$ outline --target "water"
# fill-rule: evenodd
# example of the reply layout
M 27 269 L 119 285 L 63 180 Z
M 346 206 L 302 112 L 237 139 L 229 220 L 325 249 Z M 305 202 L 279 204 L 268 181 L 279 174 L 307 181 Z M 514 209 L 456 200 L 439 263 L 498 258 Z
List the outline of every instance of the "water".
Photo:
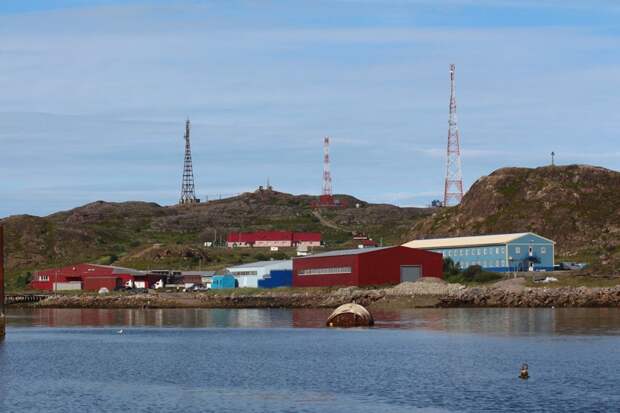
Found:
M 375 312 L 377 328 L 344 330 L 319 328 L 330 311 L 318 310 L 194 310 L 11 310 L 7 338 L 0 346 L 0 411 L 95 412 L 139 411 L 144 412 L 316 412 L 575 411 L 620 411 L 620 390 L 617 383 L 620 378 L 620 309 L 442 309 Z M 529 362 L 531 378 L 525 382 L 516 378 L 522 361 Z

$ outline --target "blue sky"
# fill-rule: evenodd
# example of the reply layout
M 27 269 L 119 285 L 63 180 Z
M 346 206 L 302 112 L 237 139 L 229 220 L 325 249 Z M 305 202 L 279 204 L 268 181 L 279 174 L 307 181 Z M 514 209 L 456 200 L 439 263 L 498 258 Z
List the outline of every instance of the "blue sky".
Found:
M 3 0 L 0 6 L 0 216 L 25 213 L 43 215 L 100 199 L 109 201 L 142 200 L 171 205 L 178 200 L 183 158 L 183 122 L 191 117 L 196 182 L 199 196 L 236 193 L 255 189 L 269 178 L 277 191 L 318 194 L 321 188 L 323 135 L 332 136 L 332 170 L 335 192 L 351 194 L 368 201 L 422 206 L 442 196 L 449 95 L 449 63 L 457 64 L 457 97 L 463 156 L 463 177 L 467 188 L 481 176 L 503 166 L 539 166 L 549 163 L 549 152 L 556 151 L 558 163 L 587 163 L 620 170 L 620 4 L 616 1 L 455 0 L 169 1 Z

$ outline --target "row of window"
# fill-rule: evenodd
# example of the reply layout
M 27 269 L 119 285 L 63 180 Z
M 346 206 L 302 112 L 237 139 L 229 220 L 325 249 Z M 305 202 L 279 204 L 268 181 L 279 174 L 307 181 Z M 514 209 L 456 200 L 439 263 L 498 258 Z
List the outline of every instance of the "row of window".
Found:
M 39 275 L 38 278 L 39 281 L 49 281 L 49 276 L 47 275 Z
M 505 254 L 505 247 L 491 247 L 489 248 L 474 248 L 452 249 L 442 250 L 440 251 L 444 257 L 479 256 L 490 255 L 494 254 L 498 255 L 501 254 Z M 545 254 L 548 252 L 545 246 L 540 247 L 540 253 Z M 521 254 L 521 247 L 517 246 L 515 249 L 515 254 Z M 533 254 L 534 250 L 531 245 L 528 249 L 528 253 L 531 255 Z
M 246 276 L 257 275 L 257 271 L 235 271 L 233 274 L 233 275 L 238 276 Z
M 304 269 L 300 270 L 298 274 L 301 276 L 310 275 L 314 275 L 337 274 L 349 274 L 353 271 L 351 267 L 330 267 L 326 268 L 316 268 Z
M 484 268 L 493 267 L 505 267 L 506 265 L 506 261 L 504 260 L 494 260 L 496 261 L 488 260 L 483 260 L 481 261 L 457 261 L 461 266 L 462 268 L 466 268 L 470 266 L 477 265 L 478 265 Z
M 441 251 L 444 256 L 452 257 L 461 256 L 473 256 L 490 255 L 495 253 L 497 255 L 505 253 L 505 247 L 493 247 L 489 248 L 473 248 L 453 249 L 443 250 Z

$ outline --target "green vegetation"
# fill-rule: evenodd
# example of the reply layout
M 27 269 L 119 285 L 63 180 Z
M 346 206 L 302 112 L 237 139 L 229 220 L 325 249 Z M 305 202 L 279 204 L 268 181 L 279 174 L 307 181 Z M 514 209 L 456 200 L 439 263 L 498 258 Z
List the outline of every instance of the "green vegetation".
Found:
M 444 272 L 444 279 L 450 283 L 460 283 L 464 284 L 479 283 L 486 283 L 498 281 L 504 277 L 501 274 L 485 271 L 479 265 L 470 266 L 464 270 L 461 270 L 460 265 L 455 263 L 450 257 L 446 257 L 443 264 Z

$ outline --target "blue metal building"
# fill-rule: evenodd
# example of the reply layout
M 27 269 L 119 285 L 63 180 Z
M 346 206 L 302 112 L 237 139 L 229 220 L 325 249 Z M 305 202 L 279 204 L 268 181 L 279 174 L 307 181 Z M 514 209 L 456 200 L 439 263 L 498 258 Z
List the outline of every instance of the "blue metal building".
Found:
M 211 289 L 224 289 L 235 288 L 238 286 L 237 281 L 235 277 L 231 275 L 213 275 L 212 280 Z
M 262 279 L 258 280 L 258 288 L 268 288 L 287 287 L 292 286 L 292 270 L 271 270 L 268 276 L 266 276 Z
M 534 233 L 516 233 L 514 234 L 506 234 L 436 239 L 415 240 L 404 244 L 406 247 L 423 249 L 444 254 L 444 258 L 449 257 L 464 269 L 473 265 L 478 265 L 489 271 L 500 272 L 523 271 L 552 271 L 554 266 L 554 250 L 555 242 Z

